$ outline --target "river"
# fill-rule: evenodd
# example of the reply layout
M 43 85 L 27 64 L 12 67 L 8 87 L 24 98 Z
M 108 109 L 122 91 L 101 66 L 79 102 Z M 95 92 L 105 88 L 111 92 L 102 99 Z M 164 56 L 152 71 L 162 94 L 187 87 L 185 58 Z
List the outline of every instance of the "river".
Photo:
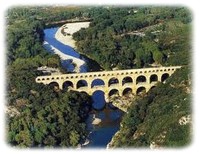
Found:
M 117 108 L 113 108 L 110 104 L 105 102 L 104 94 L 102 91 L 98 91 L 93 94 L 92 98 L 93 100 L 93 105 L 92 103 L 93 108 L 89 114 L 89 115 L 86 121 L 87 126 L 87 130 L 90 132 L 88 138 L 89 142 L 90 143 L 84 146 L 82 147 L 84 148 L 106 148 L 107 145 L 111 140 L 114 134 L 119 130 L 121 118 L 123 114 L 123 112 Z M 52 46 L 60 51 L 65 54 L 82 60 L 86 62 L 87 63 L 89 63 L 89 61 L 85 61 L 85 59 L 77 52 L 71 47 L 63 44 L 60 42 L 55 38 L 55 34 L 58 29 L 59 28 L 49 28 L 44 30 L 45 36 L 44 41 L 49 45 L 45 45 L 46 50 L 52 53 L 52 49 L 47 46 Z M 63 60 L 61 61 L 63 67 L 67 67 L 69 69 L 73 70 L 74 68 L 69 61 L 67 62 Z M 88 70 L 87 65 L 82 65 L 84 66 L 81 66 L 80 72 L 85 72 Z M 101 122 L 98 124 L 92 124 L 95 118 L 100 119 Z M 95 84 L 93 85 L 98 85 L 100 81 L 97 80 Z

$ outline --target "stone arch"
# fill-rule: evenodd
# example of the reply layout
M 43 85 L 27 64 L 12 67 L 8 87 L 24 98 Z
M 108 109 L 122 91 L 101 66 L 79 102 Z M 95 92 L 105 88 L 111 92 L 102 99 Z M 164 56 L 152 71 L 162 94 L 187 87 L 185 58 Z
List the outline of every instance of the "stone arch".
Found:
M 164 73 L 161 77 L 161 82 L 164 82 L 169 76 L 169 74 L 168 73 Z
M 95 86 L 104 86 L 105 84 L 105 82 L 101 79 L 95 79 L 92 81 L 91 88 L 93 88 Z
M 155 85 L 150 88 L 151 90 L 155 88 L 156 86 Z
M 87 87 L 88 85 L 87 81 L 85 80 L 79 80 L 76 85 L 76 87 L 77 89 L 83 87 Z
M 73 88 L 74 86 L 72 82 L 70 81 L 66 81 L 64 82 L 62 88 L 63 86 L 63 90 L 67 90 L 69 87 Z
M 113 95 L 117 95 L 115 94 L 119 95 L 119 90 L 117 89 L 111 89 L 109 92 L 109 97 Z
M 122 95 L 125 95 L 131 92 L 132 94 L 132 88 L 128 87 L 129 88 L 125 88 L 122 93 Z
M 119 84 L 119 80 L 115 77 L 113 77 L 109 79 L 108 84 L 109 88 L 111 85 L 118 84 Z
M 93 108 L 98 109 L 103 109 L 105 107 L 106 103 L 105 96 L 105 92 L 101 90 L 97 90 L 92 93 L 92 97 L 93 103 L 92 104 Z
M 58 83 L 53 81 L 54 82 L 51 82 L 49 83 L 49 87 L 55 89 L 59 89 L 59 84 Z
M 136 84 L 143 82 L 146 82 L 146 77 L 142 75 L 138 76 L 136 80 Z
M 129 76 L 125 76 L 127 77 L 124 77 L 122 81 L 122 85 L 126 84 L 127 83 L 133 83 L 133 79 Z
M 155 82 L 159 81 L 158 80 L 158 76 L 155 74 L 154 74 L 150 76 L 150 83 Z
M 139 87 L 136 92 L 137 95 L 139 95 L 143 93 L 146 93 L 146 88 L 144 87 Z

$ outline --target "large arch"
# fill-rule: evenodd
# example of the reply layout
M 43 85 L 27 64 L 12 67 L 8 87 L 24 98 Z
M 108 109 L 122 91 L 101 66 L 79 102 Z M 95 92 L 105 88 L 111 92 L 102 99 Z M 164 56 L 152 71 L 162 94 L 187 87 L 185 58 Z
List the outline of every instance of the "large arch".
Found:
M 97 90 L 92 93 L 92 97 L 93 103 L 92 104 L 93 108 L 99 110 L 105 107 L 106 103 L 105 99 L 105 95 L 104 91 L 100 90 Z
M 113 78 L 109 79 L 108 84 L 109 88 L 111 85 L 118 84 L 119 84 L 119 80 L 115 77 L 111 77 Z
M 128 77 L 124 77 L 122 81 L 122 85 L 126 84 L 127 83 L 133 83 L 133 79 L 131 77 L 127 76 Z
M 83 87 L 87 87 L 88 85 L 87 81 L 85 80 L 79 80 L 76 85 L 76 87 L 77 89 Z
M 158 76 L 155 74 L 154 74 L 150 76 L 150 83 L 155 82 L 159 81 L 158 80 Z
M 161 82 L 164 82 L 169 76 L 169 74 L 168 73 L 164 73 L 161 77 Z
M 144 87 L 139 87 L 136 92 L 137 95 L 139 95 L 143 93 L 146 93 L 146 88 Z
M 74 86 L 72 82 L 70 81 L 65 81 L 63 84 L 63 90 L 68 90 L 69 87 L 73 88 Z
M 132 93 L 132 88 L 128 87 L 129 88 L 125 88 L 122 93 L 122 95 L 126 95 L 127 94 Z
M 93 88 L 95 86 L 101 86 L 105 85 L 105 82 L 101 79 L 95 79 L 92 81 L 91 88 Z
M 59 84 L 58 83 L 53 81 L 54 82 L 52 82 L 48 84 L 50 88 L 57 89 L 59 89 Z
M 111 89 L 109 92 L 109 97 L 113 95 L 119 95 L 119 90 L 117 89 Z
M 136 80 L 136 84 L 143 82 L 146 82 L 146 77 L 142 75 L 138 76 Z

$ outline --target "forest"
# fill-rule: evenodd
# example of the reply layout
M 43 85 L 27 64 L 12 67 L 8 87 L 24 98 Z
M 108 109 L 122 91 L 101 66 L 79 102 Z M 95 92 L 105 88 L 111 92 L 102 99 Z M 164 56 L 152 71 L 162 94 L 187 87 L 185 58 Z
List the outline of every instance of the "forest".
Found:
M 191 61 L 191 31 L 192 17 L 189 10 L 183 7 L 156 7 L 152 6 L 122 7 L 110 6 L 94 7 L 77 7 L 73 6 L 69 7 L 54 7 L 50 6 L 42 7 L 34 7 L 28 6 L 8 9 L 6 18 L 7 22 L 6 30 L 7 32 L 6 66 L 7 84 L 7 107 L 11 113 L 7 114 L 7 122 L 6 126 L 8 143 L 12 146 L 23 147 L 74 147 L 83 142 L 87 135 L 85 120 L 90 109 L 91 105 L 91 99 L 88 95 L 72 91 L 68 92 L 60 90 L 56 91 L 52 87 L 34 83 L 36 76 L 41 75 L 37 68 L 41 66 L 47 66 L 59 68 L 63 73 L 67 73 L 62 68 L 59 57 L 46 52 L 42 45 L 44 36 L 43 30 L 48 26 L 58 26 L 53 24 L 63 20 L 80 19 L 91 19 L 90 27 L 74 33 L 73 37 L 76 41 L 77 51 L 99 63 L 105 70 L 120 69 L 182 65 L 182 69 L 173 74 L 165 83 L 159 83 L 153 90 L 148 92 L 144 97 L 138 97 L 129 108 L 127 113 L 123 118 L 120 129 L 110 146 L 114 148 L 123 147 L 148 147 L 154 142 L 157 146 L 166 147 L 181 147 L 189 144 L 191 139 L 191 125 L 180 125 L 178 121 L 183 116 L 191 115 L 191 74 L 192 70 Z M 160 138 L 164 134 L 164 139 Z
M 6 55 L 7 59 L 6 74 L 8 79 L 7 82 L 7 110 L 8 110 L 6 127 L 8 143 L 12 146 L 23 147 L 77 147 L 77 145 L 84 141 L 87 135 L 85 120 L 90 109 L 91 103 L 90 97 L 85 94 L 74 92 L 55 91 L 51 86 L 43 86 L 45 85 L 35 83 L 35 78 L 42 73 L 36 69 L 41 66 L 47 66 L 57 68 L 64 72 L 60 63 L 60 58 L 56 55 L 49 54 L 43 47 L 43 39 L 44 35 L 43 30 L 45 27 L 46 20 L 38 20 L 36 12 L 39 9 L 27 7 L 28 8 L 13 8 L 8 10 L 7 27 L 7 36 L 6 40 L 7 44 L 7 50 Z M 42 11 L 44 8 L 40 8 Z

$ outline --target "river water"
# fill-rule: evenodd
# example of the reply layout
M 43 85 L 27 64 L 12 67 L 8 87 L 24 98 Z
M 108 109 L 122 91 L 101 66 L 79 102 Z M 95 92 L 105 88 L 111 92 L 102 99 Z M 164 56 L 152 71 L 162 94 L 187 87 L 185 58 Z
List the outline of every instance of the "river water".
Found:
M 92 103 L 93 108 L 88 117 L 86 121 L 87 127 L 87 128 L 90 133 L 88 137 L 90 143 L 82 147 L 86 148 L 106 148 L 107 145 L 111 140 L 113 136 L 119 129 L 121 118 L 123 114 L 124 113 L 120 110 L 116 108 L 114 108 L 105 101 L 104 94 L 102 91 L 98 91 L 93 94 L 92 98 L 93 100 L 93 105 Z M 81 59 L 81 55 L 77 52 L 71 47 L 63 44 L 56 39 L 55 38 L 55 34 L 58 29 L 59 28 L 49 28 L 44 30 L 45 36 L 44 41 L 53 46 L 65 54 Z M 72 66 L 68 61 L 67 63 L 63 61 L 62 60 L 63 67 L 68 67 L 68 69 L 70 64 L 70 68 L 73 69 L 73 64 Z M 97 125 L 92 124 L 92 123 L 95 118 L 101 119 L 101 122 Z M 85 72 L 88 70 L 87 65 L 85 65 L 81 68 L 80 72 Z M 97 81 L 91 86 L 97 85 L 102 81 Z M 51 48 L 47 48 L 46 47 L 47 51 L 52 52 Z M 87 60 L 86 63 L 88 62 Z

